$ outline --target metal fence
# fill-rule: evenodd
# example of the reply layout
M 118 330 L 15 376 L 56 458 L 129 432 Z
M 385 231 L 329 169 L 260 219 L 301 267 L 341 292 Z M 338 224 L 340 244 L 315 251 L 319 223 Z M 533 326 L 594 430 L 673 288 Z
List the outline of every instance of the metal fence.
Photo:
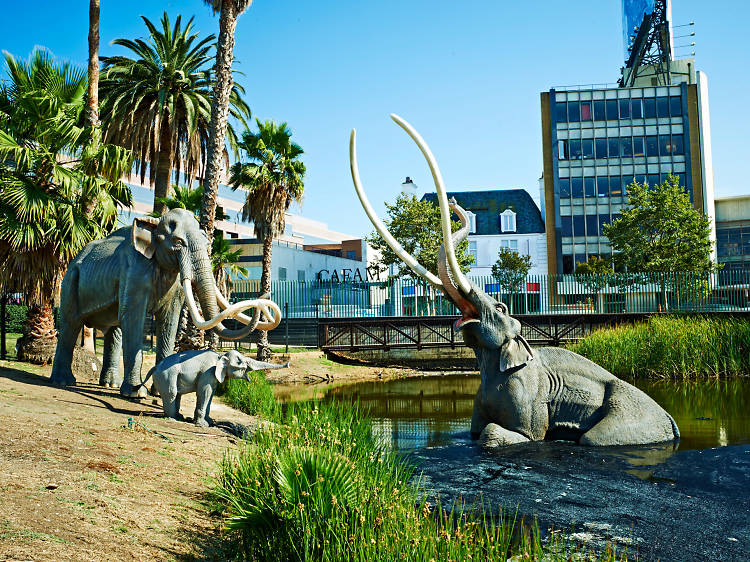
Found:
M 692 312 L 741 311 L 750 309 L 750 271 L 720 271 L 712 274 L 670 273 L 587 275 L 529 276 L 510 287 L 494 277 L 470 277 L 471 281 L 487 293 L 508 305 L 513 315 L 537 314 L 610 313 L 674 311 Z M 271 298 L 284 308 L 286 318 L 386 317 L 456 315 L 458 311 L 442 292 L 420 282 L 392 279 L 385 282 L 275 281 L 271 283 Z M 254 298 L 260 295 L 260 281 L 235 281 L 231 297 L 232 301 Z

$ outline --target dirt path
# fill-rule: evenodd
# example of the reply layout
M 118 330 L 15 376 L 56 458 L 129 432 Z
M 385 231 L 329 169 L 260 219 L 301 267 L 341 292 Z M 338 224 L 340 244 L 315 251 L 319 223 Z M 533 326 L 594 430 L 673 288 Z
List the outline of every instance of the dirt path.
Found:
M 204 547 L 216 534 L 218 525 L 201 502 L 224 451 L 233 447 L 237 439 L 221 428 L 202 429 L 191 424 L 162 419 L 161 406 L 152 400 L 133 402 L 121 399 L 116 391 L 81 381 L 74 388 L 60 389 L 48 385 L 49 367 L 36 368 L 22 363 L 0 362 L 0 539 L 0 560 L 164 560 L 204 558 Z M 215 402 L 211 416 L 227 428 L 232 423 L 254 427 L 258 420 Z M 130 417 L 167 437 L 170 441 L 137 426 L 135 431 L 126 429 Z M 189 417 L 194 407 L 194 394 L 183 398 L 183 413 Z

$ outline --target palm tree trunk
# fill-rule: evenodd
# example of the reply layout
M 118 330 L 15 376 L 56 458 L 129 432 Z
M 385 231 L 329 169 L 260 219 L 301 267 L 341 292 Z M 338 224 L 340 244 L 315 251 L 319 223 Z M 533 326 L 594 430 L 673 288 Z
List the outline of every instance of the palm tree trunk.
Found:
M 271 274 L 272 252 L 273 235 L 269 234 L 264 238 L 263 245 L 263 257 L 262 266 L 261 287 L 260 291 L 262 295 L 271 293 Z M 258 344 L 257 359 L 263 361 L 268 361 L 271 355 L 270 346 L 268 340 L 268 332 L 265 330 L 260 330 Z
M 229 99 L 233 84 L 232 66 L 236 24 L 238 15 L 234 1 L 225 1 L 221 3 L 220 20 L 220 31 L 217 47 L 217 55 L 215 69 L 216 81 L 212 103 L 208 147 L 206 176 L 204 180 L 204 188 L 201 209 L 200 225 L 208 237 L 210 248 L 213 237 L 219 181 L 224 167 L 225 138 L 229 108 Z
M 167 197 L 169 193 L 169 184 L 171 168 L 172 136 L 166 119 L 163 119 L 161 126 L 159 151 L 157 168 L 155 178 L 155 185 L 153 211 L 159 215 L 163 215 L 167 209 L 165 203 L 158 200 Z
M 19 341 L 18 360 L 25 361 L 37 364 L 44 364 L 51 363 L 54 356 L 57 339 L 52 308 L 49 303 L 31 305 L 27 313 L 27 317 L 22 336 Z
M 88 56 L 89 54 L 88 65 L 88 122 L 91 127 L 99 126 L 98 96 L 99 76 L 99 24 L 100 0 L 90 0 L 89 13 Z

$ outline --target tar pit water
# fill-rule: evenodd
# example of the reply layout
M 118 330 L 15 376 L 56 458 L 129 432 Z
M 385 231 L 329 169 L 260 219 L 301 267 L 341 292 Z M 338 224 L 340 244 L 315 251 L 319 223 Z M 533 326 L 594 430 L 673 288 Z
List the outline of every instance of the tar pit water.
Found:
M 750 560 L 750 378 L 693 382 L 633 381 L 673 416 L 681 431 L 680 443 L 632 447 L 586 447 L 566 442 L 538 442 L 521 444 L 490 451 L 484 450 L 470 439 L 469 430 L 474 397 L 479 385 L 479 377 L 445 375 L 356 384 L 327 390 L 325 400 L 357 401 L 372 417 L 374 437 L 407 454 L 418 467 L 424 483 L 447 502 L 460 498 L 469 504 L 480 500 L 486 505 L 537 517 L 542 528 L 566 529 L 577 540 L 595 549 L 613 541 L 621 552 L 626 548 L 630 559 L 649 560 Z

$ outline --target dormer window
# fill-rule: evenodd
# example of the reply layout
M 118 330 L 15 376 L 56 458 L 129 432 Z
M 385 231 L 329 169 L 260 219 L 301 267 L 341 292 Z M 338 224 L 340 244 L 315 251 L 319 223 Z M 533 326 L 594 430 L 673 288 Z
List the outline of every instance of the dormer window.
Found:
M 506 209 L 500 216 L 501 220 L 501 232 L 516 232 L 516 213 L 510 209 Z
M 469 233 L 472 234 L 476 234 L 476 215 L 470 211 L 466 211 L 468 217 L 469 227 Z

